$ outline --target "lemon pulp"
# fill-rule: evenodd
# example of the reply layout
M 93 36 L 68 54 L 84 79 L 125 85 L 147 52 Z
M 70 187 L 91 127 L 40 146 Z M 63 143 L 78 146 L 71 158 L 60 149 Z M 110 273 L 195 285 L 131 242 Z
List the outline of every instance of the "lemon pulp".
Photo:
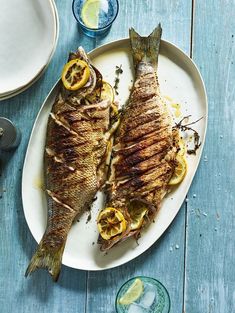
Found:
M 133 201 L 130 205 L 128 209 L 131 219 L 131 230 L 135 230 L 140 228 L 142 226 L 144 219 L 144 217 L 147 212 L 147 208 L 145 204 L 139 201 Z
M 108 207 L 101 211 L 98 217 L 97 223 L 98 229 L 100 234 L 103 239 L 108 240 L 112 237 L 113 237 L 121 233 L 126 230 L 126 221 L 122 213 L 118 210 L 114 208 L 110 207 Z
M 99 0 L 87 0 L 84 4 L 81 11 L 81 18 L 85 26 L 91 28 L 96 29 L 98 28 L 99 18 L 99 14 L 101 3 L 101 1 Z
M 103 85 L 101 91 L 101 99 L 104 100 L 110 100 L 112 103 L 114 100 L 114 93 L 113 89 L 111 85 L 105 81 L 103 81 Z
M 110 100 L 111 103 L 113 103 L 114 99 L 114 94 L 113 89 L 111 85 L 105 81 L 102 81 L 102 86 L 101 88 L 97 88 L 93 93 L 86 96 L 86 99 L 90 101 L 92 103 L 96 102 L 97 100 L 99 101 L 106 100 Z
M 79 59 L 75 59 L 70 61 L 64 66 L 61 77 L 63 83 L 66 89 L 71 90 L 77 90 L 85 85 L 89 78 L 90 74 L 90 70 L 88 65 L 86 62 Z
M 144 283 L 140 280 L 142 279 L 137 278 L 129 288 L 124 295 L 120 298 L 119 303 L 123 305 L 128 305 L 132 303 L 138 299 L 142 294 L 144 289 L 143 284 Z

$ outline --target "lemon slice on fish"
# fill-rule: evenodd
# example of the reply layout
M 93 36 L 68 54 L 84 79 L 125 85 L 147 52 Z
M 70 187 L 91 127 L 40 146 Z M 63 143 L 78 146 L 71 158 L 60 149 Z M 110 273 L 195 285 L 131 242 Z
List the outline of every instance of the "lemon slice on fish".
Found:
M 108 240 L 112 237 L 113 237 L 121 233 L 126 230 L 126 221 L 123 215 L 120 211 L 116 209 L 111 207 L 108 207 L 103 210 L 100 213 L 98 217 L 97 223 L 98 229 L 100 234 L 103 239 Z
M 128 209 L 129 215 L 130 213 L 131 223 L 131 230 L 135 230 L 140 228 L 142 226 L 144 219 L 145 214 L 146 214 L 148 209 L 145 207 L 147 206 L 142 203 L 137 201 L 133 201 Z
M 114 99 L 114 92 L 113 88 L 108 82 L 104 81 L 103 80 L 103 85 L 101 91 L 101 99 L 104 100 L 110 100 L 112 104 L 111 106 L 113 114 L 113 115 L 117 115 L 118 113 L 118 108 L 116 104 L 115 106 Z
M 95 101 L 110 100 L 112 104 L 114 100 L 114 93 L 113 89 L 111 85 L 105 81 L 102 81 L 102 87 L 100 88 L 98 87 L 95 91 L 88 95 L 86 97 L 87 100 L 92 103 L 97 102 Z
M 123 305 L 128 305 L 132 303 L 138 299 L 142 294 L 144 289 L 143 283 L 141 279 L 137 278 L 132 284 L 123 296 L 119 299 L 119 303 Z
M 100 0 L 86 0 L 82 8 L 81 13 L 81 18 L 85 26 L 86 26 L 90 28 L 96 29 L 98 28 L 99 18 L 99 14 L 101 2 Z
M 175 185 L 180 183 L 184 178 L 186 174 L 187 170 L 187 162 L 184 156 L 180 154 L 177 154 L 176 159 L 177 164 L 175 168 L 175 170 L 168 184 L 171 185 Z
M 61 77 L 62 81 L 66 89 L 71 90 L 77 90 L 84 86 L 87 82 L 89 78 L 90 74 L 90 70 L 88 65 L 86 62 L 79 59 L 75 59 L 70 61 L 64 66 Z
M 114 100 L 114 93 L 113 88 L 108 82 L 104 81 L 103 80 L 103 85 L 101 91 L 101 96 L 102 100 L 109 99 L 112 103 Z

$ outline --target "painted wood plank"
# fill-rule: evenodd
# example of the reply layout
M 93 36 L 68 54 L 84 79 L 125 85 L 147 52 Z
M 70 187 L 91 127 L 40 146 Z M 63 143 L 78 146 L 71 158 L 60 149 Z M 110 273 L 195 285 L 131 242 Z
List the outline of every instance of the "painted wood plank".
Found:
M 199 67 L 204 78 L 208 94 L 209 106 L 209 120 L 206 144 L 203 157 L 193 185 L 190 190 L 188 205 L 186 267 L 185 312 L 221 313 L 228 312 L 235 312 L 235 270 L 234 266 L 235 252 L 234 238 L 235 216 L 235 181 L 234 176 L 235 170 L 234 155 L 235 133 L 235 90 L 234 86 L 235 76 L 235 22 L 234 18 L 235 4 L 234 0 L 218 1 L 209 0 L 207 1 L 195 1 L 193 53 L 193 58 Z
M 145 275 L 157 278 L 166 286 L 170 294 L 172 306 L 171 312 L 181 312 L 183 300 L 184 264 L 184 244 L 185 222 L 185 211 L 183 206 L 178 215 L 168 230 L 155 245 L 141 256 L 134 260 L 120 267 L 102 272 L 89 272 L 88 277 L 87 312 L 91 313 L 95 312 L 98 313 L 115 312 L 114 308 L 115 296 L 120 286 L 129 278 L 138 275 Z M 125 1 L 120 1 L 120 12 L 109 34 L 105 38 L 97 39 L 97 45 L 128 36 L 129 27 L 133 26 L 143 35 L 149 34 L 160 21 L 163 27 L 163 38 L 171 41 L 176 44 L 189 54 L 190 46 L 191 1 L 153 1 L 146 0 L 136 1 Z M 179 249 L 174 248 L 179 244 Z
M 60 25 L 60 33 L 59 40 L 56 52 L 46 72 L 41 79 L 28 90 L 13 98 L 0 102 L 0 115 L 10 119 L 22 130 L 22 141 L 19 147 L 14 153 L 2 154 L 0 156 L 2 163 L 2 175 L 0 178 L 0 187 L 4 190 L 0 199 L 0 239 L 1 243 L 0 248 L 0 275 L 1 279 L 0 290 L 0 311 L 4 313 L 16 312 L 17 313 L 30 313 L 39 310 L 43 313 L 56 313 L 61 312 L 66 313 L 81 312 L 85 312 L 86 284 L 86 272 L 74 270 L 64 266 L 58 284 L 53 283 L 45 271 L 36 272 L 31 278 L 24 279 L 24 273 L 31 257 L 36 247 L 36 243 L 31 235 L 24 218 L 21 200 L 21 175 L 25 151 L 30 133 L 34 120 L 41 105 L 50 90 L 59 77 L 64 63 L 68 56 L 68 52 L 75 49 L 82 44 L 88 51 L 94 47 L 94 41 L 82 35 L 79 31 L 72 14 L 71 1 L 57 1 L 57 6 L 59 11 Z
M 96 41 L 97 46 L 110 41 L 123 38 L 129 37 L 129 28 L 134 27 L 142 36 L 149 35 L 154 28 L 160 23 L 161 23 L 163 30 L 163 38 L 172 42 L 189 54 L 190 48 L 190 44 L 189 40 L 191 23 L 191 5 L 190 1 L 181 0 L 179 1 L 172 1 L 162 0 L 158 1 L 150 0 L 139 0 L 138 2 L 133 0 L 120 1 L 120 8 L 118 16 L 112 27 L 110 32 L 106 37 L 98 39 Z

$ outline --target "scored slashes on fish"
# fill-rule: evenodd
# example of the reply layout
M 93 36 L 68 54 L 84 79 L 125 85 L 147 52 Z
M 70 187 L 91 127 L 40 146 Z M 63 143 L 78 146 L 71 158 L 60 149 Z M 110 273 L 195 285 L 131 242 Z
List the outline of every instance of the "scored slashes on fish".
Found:
M 46 230 L 40 243 L 26 271 L 26 276 L 38 268 L 47 268 L 54 280 L 57 280 L 60 270 L 62 257 L 68 233 L 75 218 L 85 210 L 89 208 L 97 191 L 101 186 L 104 180 L 106 157 L 108 153 L 107 147 L 110 147 L 110 115 L 111 101 L 107 100 L 99 101 L 91 94 L 97 94 L 97 90 L 102 86 L 102 75 L 90 63 L 83 49 L 79 48 L 77 52 L 70 55 L 70 59 L 77 59 L 84 60 L 89 65 L 90 71 L 90 76 L 88 82 L 80 89 L 76 91 L 67 91 L 62 84 L 61 89 L 52 108 L 48 121 L 44 159 L 45 161 L 45 171 L 46 189 L 48 201 L 48 217 Z M 90 99 L 96 99 L 93 103 L 85 98 L 88 94 Z
M 107 240 L 100 235 L 98 241 L 101 245 L 101 250 L 106 250 L 110 248 L 115 244 L 131 236 L 138 237 L 142 228 L 153 220 L 168 189 L 168 183 L 172 176 L 176 165 L 175 159 L 178 148 L 178 144 L 179 134 L 177 129 L 173 129 L 173 123 L 172 118 L 160 93 L 159 84 L 157 74 L 158 57 L 162 30 L 160 24 L 149 37 L 142 37 L 135 32 L 134 29 L 130 29 L 130 36 L 131 46 L 135 71 L 135 80 L 129 100 L 122 113 L 120 121 L 120 125 L 115 136 L 110 169 L 110 173 L 107 185 L 107 208 L 114 208 L 120 211 L 123 215 L 126 221 L 126 228 L 120 233 Z M 140 228 L 134 230 L 131 228 L 132 222 L 130 211 L 140 206 L 141 202 L 145 208 L 143 222 Z

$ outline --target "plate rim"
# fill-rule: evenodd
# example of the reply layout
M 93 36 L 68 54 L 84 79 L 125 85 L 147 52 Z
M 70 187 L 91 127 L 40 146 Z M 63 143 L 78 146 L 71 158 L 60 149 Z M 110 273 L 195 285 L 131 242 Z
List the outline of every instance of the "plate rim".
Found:
M 208 124 L 208 99 L 205 84 L 201 74 L 195 62 L 180 48 L 166 39 L 160 39 L 165 45 L 177 50 L 184 57 L 190 62 L 199 78 L 202 89 L 203 95 L 203 100 L 205 101 L 204 132 L 201 138 L 201 143 L 200 150 L 198 153 L 198 158 L 196 163 L 194 167 L 194 174 L 190 178 L 187 189 L 186 194 L 187 194 L 191 186 L 193 180 L 198 169 L 199 163 L 201 162 L 201 158 L 205 144 Z M 29 147 L 31 142 L 36 125 L 36 121 L 37 121 L 43 109 L 49 98 L 56 89 L 60 81 L 60 77 L 53 86 L 47 95 L 41 106 L 37 115 L 34 122 L 28 142 L 26 151 L 22 170 L 21 189 L 22 203 L 25 219 L 28 227 L 32 236 L 37 243 L 38 244 L 41 239 L 37 240 L 36 239 L 33 234 L 32 228 L 28 222 L 28 221 L 24 207 L 24 192 L 23 194 L 25 175 L 25 170 L 29 151 Z M 117 264 L 111 265 L 104 268 L 99 267 L 90 267 L 82 266 L 78 267 L 63 261 L 62 262 L 63 265 L 68 267 L 80 270 L 96 272 L 97 271 L 105 271 L 128 263 L 139 257 L 153 246 L 162 236 L 173 222 L 178 214 L 181 208 L 185 198 L 183 198 L 180 205 L 178 210 L 171 221 L 168 223 L 165 229 L 159 237 L 151 244 L 137 255 L 128 260 L 123 260 Z M 96 50 L 108 49 L 113 46 L 120 45 L 129 41 L 129 37 L 125 37 L 104 44 L 89 51 L 88 56 L 92 58 L 92 54 L 98 51 Z

